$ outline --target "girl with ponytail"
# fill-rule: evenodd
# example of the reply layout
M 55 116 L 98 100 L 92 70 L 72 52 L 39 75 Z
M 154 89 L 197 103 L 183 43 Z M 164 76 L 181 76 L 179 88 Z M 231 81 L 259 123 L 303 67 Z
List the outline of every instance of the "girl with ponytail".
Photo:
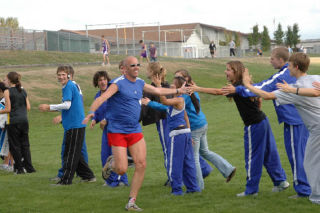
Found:
M 14 170 L 16 174 L 23 174 L 26 172 L 30 173 L 35 172 L 32 164 L 31 157 L 29 139 L 28 133 L 29 131 L 29 127 L 27 115 L 27 111 L 30 110 L 30 104 L 26 92 L 23 88 L 21 84 L 21 76 L 16 72 L 9 72 L 6 77 L 5 81 L 8 83 L 9 89 L 5 90 L 4 97 L 5 95 L 5 109 L 1 110 L 0 109 L 0 113 L 9 113 L 9 121 L 7 127 L 7 131 L 10 151 L 14 159 Z M 22 161 L 21 159 L 25 159 Z

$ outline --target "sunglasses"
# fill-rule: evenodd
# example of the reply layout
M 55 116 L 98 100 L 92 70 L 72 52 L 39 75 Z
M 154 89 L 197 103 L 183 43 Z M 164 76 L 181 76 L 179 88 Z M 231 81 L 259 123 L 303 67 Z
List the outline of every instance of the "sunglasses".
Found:
M 131 64 L 128 66 L 133 67 L 138 67 L 142 66 L 138 63 L 139 64 Z

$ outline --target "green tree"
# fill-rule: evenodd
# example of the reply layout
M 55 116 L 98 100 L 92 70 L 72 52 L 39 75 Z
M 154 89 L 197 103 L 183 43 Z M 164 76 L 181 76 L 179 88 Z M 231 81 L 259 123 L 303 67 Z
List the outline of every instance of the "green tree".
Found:
M 295 49 L 296 47 L 296 46 L 299 42 L 300 44 L 300 41 L 299 28 L 297 23 L 296 22 L 293 26 L 292 31 L 292 43 L 294 47 Z
M 267 51 L 270 50 L 271 42 L 270 43 L 270 38 L 269 34 L 268 29 L 265 25 L 263 28 L 263 31 L 261 35 L 261 43 L 262 49 L 263 51 Z
M 252 50 L 253 44 L 252 33 L 250 33 L 247 38 L 248 40 L 250 50 L 251 48 Z
M 281 24 L 279 22 L 277 30 L 274 32 L 274 38 L 277 45 L 281 45 L 283 44 L 284 32 L 283 32 Z
M 234 34 L 236 47 L 240 47 L 241 46 L 241 42 L 240 37 L 241 37 L 239 32 L 237 32 Z
M 224 30 L 225 40 L 227 45 L 232 39 L 232 32 L 230 31 Z
M 0 17 L 0 27 L 8 27 L 14 29 L 18 29 L 19 27 L 19 23 L 17 18 L 11 17 L 7 17 L 6 19 L 2 17 Z
M 288 46 L 292 47 L 293 45 L 293 32 L 291 26 L 288 26 L 287 29 L 285 37 L 285 44 Z
M 260 38 L 259 28 L 258 25 L 256 25 L 253 27 L 252 38 L 252 45 L 257 46 L 259 44 Z

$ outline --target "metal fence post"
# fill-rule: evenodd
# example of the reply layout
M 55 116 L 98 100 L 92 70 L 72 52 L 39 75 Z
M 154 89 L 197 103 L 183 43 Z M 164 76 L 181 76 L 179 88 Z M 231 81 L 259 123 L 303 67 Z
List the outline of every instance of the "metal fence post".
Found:
M 60 51 L 60 47 L 59 34 L 59 30 L 57 33 L 58 43 L 58 47 L 57 51 Z
M 132 38 L 133 42 L 133 55 L 135 55 L 135 42 L 134 29 L 134 22 L 132 22 L 132 28 L 133 40 Z

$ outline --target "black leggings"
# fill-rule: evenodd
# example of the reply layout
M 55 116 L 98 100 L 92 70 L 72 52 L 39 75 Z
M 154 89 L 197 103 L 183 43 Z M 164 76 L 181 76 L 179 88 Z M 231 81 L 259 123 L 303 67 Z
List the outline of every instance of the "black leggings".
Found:
M 14 165 L 15 171 L 22 172 L 24 167 L 25 168 L 27 172 L 32 173 L 30 172 L 35 172 L 35 170 L 32 165 L 30 148 L 28 132 L 29 130 L 29 126 L 28 122 L 23 123 L 11 124 L 7 125 L 7 130 L 9 146 L 9 149 L 14 159 Z

